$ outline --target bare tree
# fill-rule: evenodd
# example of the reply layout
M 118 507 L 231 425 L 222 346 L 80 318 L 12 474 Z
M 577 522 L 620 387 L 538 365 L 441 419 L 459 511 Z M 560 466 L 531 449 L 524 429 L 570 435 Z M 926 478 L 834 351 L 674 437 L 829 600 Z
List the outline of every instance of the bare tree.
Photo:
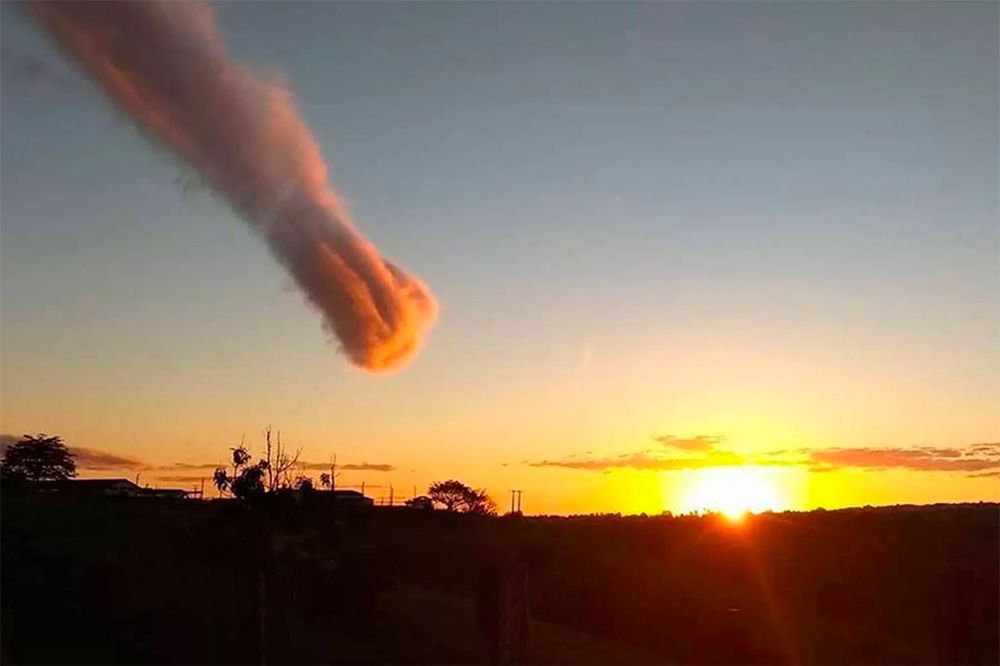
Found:
M 280 488 L 287 488 L 292 486 L 291 472 L 295 467 L 301 454 L 301 448 L 297 449 L 293 456 L 282 444 L 280 431 L 276 432 L 272 442 L 272 429 L 269 425 L 265 430 L 265 458 L 259 464 L 265 470 L 267 477 L 266 487 L 268 492 L 274 492 Z
M 296 485 L 291 473 L 298 463 L 301 449 L 297 450 L 294 455 L 290 454 L 281 441 L 280 432 L 274 434 L 270 426 L 265 429 L 265 440 L 264 455 L 255 464 L 251 463 L 252 457 L 241 439 L 241 445 L 232 449 L 232 474 L 223 467 L 216 469 L 213 475 L 213 482 L 221 492 L 231 492 L 235 497 L 243 498 L 268 492 L 272 493 L 281 488 L 291 488 Z

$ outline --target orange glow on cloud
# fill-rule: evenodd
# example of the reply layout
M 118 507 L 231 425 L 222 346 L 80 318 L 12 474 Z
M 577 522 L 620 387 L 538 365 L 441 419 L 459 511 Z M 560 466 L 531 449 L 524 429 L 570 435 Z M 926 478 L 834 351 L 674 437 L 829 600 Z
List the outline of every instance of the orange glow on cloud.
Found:
M 198 2 L 145 2 L 139 3 L 32 3 L 29 10 L 120 107 L 126 110 L 143 130 L 195 168 L 267 242 L 274 256 L 286 267 L 306 297 L 323 315 L 324 324 L 337 336 L 346 355 L 355 364 L 373 372 L 401 367 L 416 353 L 424 335 L 436 319 L 437 303 L 428 288 L 418 279 L 381 257 L 374 245 L 360 235 L 340 198 L 328 183 L 327 168 L 319 147 L 296 109 L 289 91 L 230 59 L 216 31 L 211 7 Z

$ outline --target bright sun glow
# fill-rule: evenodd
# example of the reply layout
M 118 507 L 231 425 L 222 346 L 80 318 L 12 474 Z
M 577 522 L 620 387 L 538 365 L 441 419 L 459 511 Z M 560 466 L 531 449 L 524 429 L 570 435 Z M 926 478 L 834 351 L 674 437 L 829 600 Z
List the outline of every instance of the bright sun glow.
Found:
M 709 468 L 698 470 L 683 499 L 684 511 L 712 511 L 721 513 L 731 520 L 738 521 L 747 513 L 781 509 L 786 508 L 786 499 L 780 491 L 780 485 L 772 469 L 753 466 L 734 466 L 728 467 Z

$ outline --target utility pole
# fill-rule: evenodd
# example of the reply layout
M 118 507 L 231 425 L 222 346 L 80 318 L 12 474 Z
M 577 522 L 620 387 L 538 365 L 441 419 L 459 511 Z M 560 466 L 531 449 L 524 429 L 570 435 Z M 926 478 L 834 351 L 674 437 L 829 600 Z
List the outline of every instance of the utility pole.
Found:
M 394 494 L 394 490 L 392 484 L 390 484 L 389 506 L 393 506 Z
M 363 497 L 365 494 L 365 481 L 363 480 L 361 484 L 361 493 Z
M 335 453 L 330 469 L 330 486 L 331 492 L 335 490 L 336 468 L 336 461 L 337 457 Z
M 522 507 L 522 490 L 510 489 L 511 497 L 510 513 L 513 514 L 517 513 L 517 514 L 521 513 Z

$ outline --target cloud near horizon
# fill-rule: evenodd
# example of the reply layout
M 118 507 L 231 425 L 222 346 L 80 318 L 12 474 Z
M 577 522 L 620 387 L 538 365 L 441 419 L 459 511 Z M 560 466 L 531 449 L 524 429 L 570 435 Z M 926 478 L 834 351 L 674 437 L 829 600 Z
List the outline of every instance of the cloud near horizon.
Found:
M 653 439 L 663 445 L 672 448 L 688 451 L 708 451 L 714 449 L 717 445 L 722 444 L 726 441 L 726 437 L 722 435 L 700 435 L 686 438 L 668 434 L 654 437 Z
M 135 458 L 90 448 L 67 446 L 68 450 L 73 454 L 77 468 L 83 470 L 101 471 L 119 469 L 129 470 L 133 471 L 147 469 L 148 464 Z M 0 434 L 0 455 L 9 447 L 24 437 L 7 434 Z
M 225 459 L 215 462 L 176 462 L 168 464 L 159 464 L 146 461 L 130 456 L 84 447 L 66 446 L 74 456 L 77 468 L 82 471 L 109 471 L 118 470 L 158 472 L 191 472 L 203 469 L 207 474 L 201 476 L 183 475 L 154 475 L 157 479 L 176 481 L 192 481 L 211 476 L 211 472 L 220 467 L 229 467 L 230 461 Z M 394 465 L 386 463 L 362 463 L 337 464 L 338 470 L 356 471 L 391 472 L 397 469 Z M 330 463 L 300 461 L 296 468 L 308 471 L 329 471 Z M 24 437 L 8 434 L 0 434 L 0 455 L 11 445 Z
M 685 438 L 662 434 L 653 439 L 669 447 L 693 453 L 687 456 L 662 456 L 648 450 L 627 453 L 614 457 L 571 457 L 555 460 L 526 461 L 522 463 L 532 467 L 553 467 L 604 472 L 616 469 L 626 469 L 656 471 L 671 471 L 748 464 L 766 466 L 803 466 L 814 472 L 826 472 L 850 468 L 873 470 L 900 469 L 930 472 L 964 472 L 973 477 L 1000 476 L 1000 443 L 979 443 L 961 447 L 935 447 L 929 446 L 904 448 L 882 447 L 842 447 L 785 449 L 746 455 L 715 447 L 727 439 L 722 436 L 700 436 Z
M 977 472 L 1000 468 L 1000 458 L 995 456 L 999 445 L 988 445 L 994 448 L 987 450 L 971 446 L 960 449 L 954 448 L 921 447 L 909 448 L 833 448 L 810 450 L 809 457 L 812 462 L 821 466 L 840 468 L 846 467 L 872 469 L 905 469 L 919 471 L 954 471 Z M 986 456 L 979 452 L 986 452 Z
M 528 462 L 529 467 L 558 467 L 596 471 L 605 471 L 613 469 L 625 469 L 665 471 L 736 465 L 746 462 L 744 457 L 731 452 L 721 451 L 698 457 L 678 458 L 662 458 L 643 451 L 611 458 L 595 458 L 548 460 Z

